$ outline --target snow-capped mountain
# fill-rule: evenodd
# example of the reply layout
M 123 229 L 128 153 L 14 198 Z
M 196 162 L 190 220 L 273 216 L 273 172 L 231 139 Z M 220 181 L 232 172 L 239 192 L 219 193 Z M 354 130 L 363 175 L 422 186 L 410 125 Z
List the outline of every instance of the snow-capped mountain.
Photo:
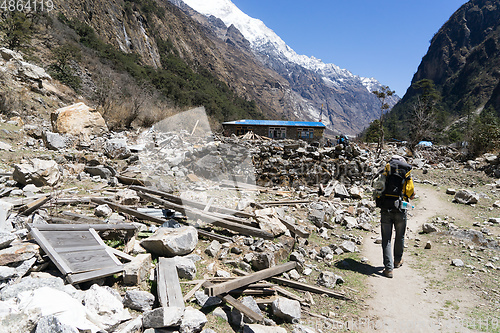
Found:
M 261 20 L 248 16 L 229 0 L 170 0 L 176 5 L 181 8 L 186 5 L 204 16 L 218 18 L 228 27 L 236 27 L 250 44 L 251 48 L 260 61 L 289 81 L 291 87 L 296 94 L 296 103 L 293 113 L 299 118 L 307 118 L 312 121 L 320 119 L 332 130 L 337 132 L 344 131 L 354 135 L 368 125 L 370 121 L 378 117 L 380 109 L 380 103 L 371 92 L 383 86 L 376 79 L 360 77 L 333 64 L 326 64 L 319 59 L 298 54 L 291 48 L 272 30 L 265 25 Z M 389 103 L 392 107 L 400 98 L 399 97 L 395 96 Z
M 243 12 L 229 0 L 181 0 L 186 4 L 198 12 L 207 16 L 214 16 L 222 20 L 228 27 L 234 25 L 251 44 L 254 49 L 258 51 L 264 49 L 273 48 L 277 55 L 283 59 L 299 65 L 328 77 L 332 76 L 349 78 L 353 78 L 357 77 L 347 70 L 339 67 L 333 64 L 325 64 L 319 59 L 298 54 L 283 41 L 274 31 L 269 28 L 260 20 L 249 16 Z M 377 80 L 359 77 L 362 83 L 367 83 L 367 88 L 372 88 Z

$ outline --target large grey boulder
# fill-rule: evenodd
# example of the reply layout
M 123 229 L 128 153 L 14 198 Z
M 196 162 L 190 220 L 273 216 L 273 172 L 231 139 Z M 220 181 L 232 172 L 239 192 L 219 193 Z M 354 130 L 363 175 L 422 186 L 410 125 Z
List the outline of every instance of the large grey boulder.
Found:
M 151 236 L 141 241 L 141 245 L 147 250 L 152 253 L 161 256 L 165 256 L 169 257 L 190 254 L 195 248 L 198 241 L 198 234 L 196 229 L 192 225 L 179 228 L 160 228 Z
M 147 291 L 137 290 L 128 290 L 125 294 L 123 301 L 123 305 L 131 309 L 143 312 L 145 311 L 152 310 L 155 300 L 155 296 Z
M 98 322 L 100 318 L 98 314 L 92 313 L 82 305 L 81 300 L 74 299 L 66 292 L 49 287 L 42 287 L 42 288 L 25 291 L 17 295 L 17 303 L 19 310 L 24 313 L 29 313 L 33 311 L 41 311 L 41 316 L 55 316 L 64 324 L 68 326 L 73 326 L 82 331 L 96 332 L 105 328 Z M 18 331 L 20 332 L 31 332 L 29 331 Z
M 112 288 L 106 286 L 102 287 L 96 284 L 94 284 L 85 294 L 84 302 L 86 308 L 97 315 L 98 317 L 99 326 L 109 329 L 125 320 L 131 319 L 130 313 L 124 308 L 122 299 L 119 293 Z
M 477 204 L 479 200 L 479 195 L 473 191 L 462 189 L 457 192 L 454 197 L 455 201 L 461 204 Z
M 200 311 L 189 306 L 189 307 L 185 308 L 184 312 L 180 326 L 180 333 L 196 333 L 201 332 L 203 328 L 208 321 L 204 313 Z
M 39 187 L 44 186 L 54 186 L 59 182 L 62 176 L 59 170 L 58 165 L 54 160 L 43 160 L 34 158 L 19 164 L 14 164 L 13 179 L 22 185 L 33 184 Z
M 31 291 L 47 287 L 61 291 L 64 290 L 64 281 L 60 278 L 38 278 L 24 277 L 19 283 L 7 286 L 0 291 L 0 300 L 4 301 L 13 298 L 17 296 L 21 293 L 27 291 Z
M 184 312 L 184 308 L 176 307 L 169 307 L 167 308 L 161 307 L 150 311 L 146 311 L 143 316 L 143 328 L 159 328 L 175 326 L 180 326 Z
M 188 258 L 180 256 L 177 256 L 173 258 L 176 266 L 179 278 L 182 278 L 191 280 L 195 279 L 197 271 L 196 272 L 196 267 L 194 261 Z
M 293 322 L 294 323 L 299 321 L 301 317 L 301 307 L 299 302 L 295 300 L 291 300 L 283 297 L 280 297 L 272 302 L 272 306 L 273 314 L 278 317 L 284 319 L 289 322 Z

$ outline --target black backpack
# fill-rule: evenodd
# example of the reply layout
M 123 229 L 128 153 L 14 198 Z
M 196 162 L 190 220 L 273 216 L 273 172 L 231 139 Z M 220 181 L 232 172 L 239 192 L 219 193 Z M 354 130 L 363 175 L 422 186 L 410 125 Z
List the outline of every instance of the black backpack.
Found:
M 410 173 L 412 168 L 410 164 L 397 160 L 391 160 L 389 163 L 390 169 L 386 178 L 385 183 L 385 187 L 380 196 L 375 199 L 377 207 L 384 209 L 392 209 L 396 208 L 396 200 L 409 199 L 403 197 L 403 186 L 407 180 L 411 179 Z

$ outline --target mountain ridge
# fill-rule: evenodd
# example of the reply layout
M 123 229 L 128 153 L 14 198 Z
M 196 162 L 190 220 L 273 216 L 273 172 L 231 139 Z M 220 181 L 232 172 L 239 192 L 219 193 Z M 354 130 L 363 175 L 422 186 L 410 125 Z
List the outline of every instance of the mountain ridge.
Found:
M 224 22 L 227 28 L 233 26 L 249 41 L 252 50 L 256 57 L 267 67 L 276 72 L 288 81 L 293 91 L 300 96 L 294 105 L 293 114 L 296 118 L 312 120 L 322 120 L 332 133 L 342 133 L 354 135 L 362 131 L 374 119 L 379 118 L 380 102 L 370 91 L 381 89 L 382 85 L 373 78 L 365 78 L 356 75 L 334 64 L 325 64 L 319 59 L 298 54 L 260 20 L 250 17 L 242 12 L 230 0 L 213 0 L 209 1 L 187 0 L 169 0 L 173 3 L 199 21 L 199 15 L 194 15 L 189 10 L 197 12 L 206 17 L 216 17 Z M 399 97 L 395 96 L 388 101 L 391 106 L 398 101 Z M 214 29 L 220 30 L 219 26 Z

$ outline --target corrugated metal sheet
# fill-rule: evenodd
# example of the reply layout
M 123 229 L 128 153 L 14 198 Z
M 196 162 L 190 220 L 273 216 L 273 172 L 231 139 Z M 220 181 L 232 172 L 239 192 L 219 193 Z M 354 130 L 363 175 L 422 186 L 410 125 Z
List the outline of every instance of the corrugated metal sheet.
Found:
M 224 122 L 223 125 L 252 125 L 259 126 L 257 125 L 270 126 L 284 126 L 305 127 L 325 127 L 324 123 L 318 122 L 314 122 L 294 121 L 290 121 L 268 120 L 251 120 L 245 119 L 247 120 L 241 120 L 228 122 Z

